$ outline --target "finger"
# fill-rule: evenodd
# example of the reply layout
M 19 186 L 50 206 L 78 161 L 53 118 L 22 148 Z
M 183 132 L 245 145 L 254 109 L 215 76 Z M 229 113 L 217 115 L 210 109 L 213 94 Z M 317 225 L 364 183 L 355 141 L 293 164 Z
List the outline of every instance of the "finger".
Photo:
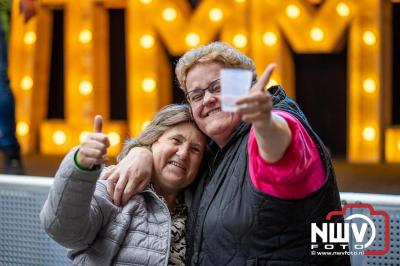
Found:
M 85 147 L 81 147 L 80 151 L 82 159 L 83 158 L 99 159 L 103 159 L 102 158 L 104 154 L 104 152 L 102 149 L 87 147 L 86 145 Z
M 100 115 L 96 115 L 94 119 L 94 132 L 97 133 L 101 133 L 102 131 L 102 122 L 103 124 L 102 116 Z
M 267 114 L 259 112 L 255 114 L 248 114 L 243 116 L 242 119 L 244 121 L 248 123 L 254 123 L 258 121 L 265 121 L 267 117 Z
M 128 181 L 122 196 L 122 204 L 124 204 L 132 197 L 143 190 L 141 187 L 144 185 L 147 185 L 149 181 L 149 178 L 145 178 L 139 181 L 131 179 Z
M 107 191 L 110 197 L 113 198 L 115 186 L 119 178 L 119 173 L 120 172 L 116 171 L 107 179 Z
M 92 157 L 81 155 L 80 158 L 78 156 L 78 162 L 79 164 L 90 168 L 94 166 L 95 165 L 100 165 L 104 163 L 104 161 L 102 157 L 96 158 L 98 157 Z
M 88 142 L 92 141 L 96 141 L 101 143 L 105 145 L 107 147 L 109 147 L 110 143 L 109 144 L 109 139 L 107 135 L 102 133 L 91 133 L 86 136 L 86 141 Z
M 265 103 L 269 101 L 271 97 L 269 93 L 259 92 L 254 92 L 256 93 L 251 93 L 250 95 L 240 98 L 234 102 L 237 104 L 248 104 L 254 102 L 256 102 Z
M 276 64 L 270 64 L 265 70 L 263 74 L 260 77 L 260 78 L 250 91 L 264 91 L 264 88 L 268 83 L 273 72 L 276 67 Z
M 238 109 L 237 112 L 241 115 L 253 114 L 258 112 L 263 113 L 264 113 L 270 110 L 271 109 L 269 105 L 267 104 L 255 104 L 251 106 L 247 106 L 243 108 Z
M 101 156 L 105 155 L 107 152 L 107 147 L 108 149 L 107 143 L 105 143 L 95 140 L 89 140 L 81 144 L 82 147 L 86 149 L 95 149 L 100 151 L 101 152 Z
M 129 193 L 124 193 L 122 199 L 122 205 L 125 205 L 129 200 L 131 198 L 137 194 L 143 191 L 145 187 L 149 184 L 150 178 L 146 178 L 139 183 L 136 188 Z M 129 187 L 129 184 L 126 186 Z
M 120 176 L 120 177 L 115 187 L 114 192 L 113 198 L 114 200 L 114 204 L 118 206 L 120 206 L 122 198 L 122 195 L 125 189 L 126 185 L 128 181 L 128 180 L 127 176 Z
M 99 178 L 101 180 L 107 180 L 113 173 L 116 166 L 117 165 L 111 165 L 107 167 L 102 171 L 102 172 Z

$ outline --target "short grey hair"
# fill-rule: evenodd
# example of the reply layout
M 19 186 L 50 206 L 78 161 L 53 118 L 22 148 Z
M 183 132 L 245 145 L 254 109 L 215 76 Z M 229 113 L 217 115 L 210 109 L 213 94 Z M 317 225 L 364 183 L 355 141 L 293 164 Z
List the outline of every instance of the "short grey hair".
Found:
M 253 81 L 257 77 L 255 65 L 254 61 L 233 47 L 226 43 L 222 42 L 214 42 L 191 50 L 185 53 L 179 60 L 176 66 L 175 71 L 180 87 L 187 94 L 186 81 L 187 75 L 189 71 L 197 64 L 216 63 L 221 64 L 222 67 L 233 68 L 239 68 L 251 70 L 253 73 Z
M 172 104 L 166 106 L 159 111 L 154 117 L 150 123 L 141 133 L 138 137 L 130 139 L 126 141 L 123 148 L 121 152 L 117 157 L 117 161 L 121 161 L 129 152 L 132 148 L 137 147 L 144 147 L 151 148 L 152 144 L 158 140 L 162 134 L 169 129 L 179 124 L 184 123 L 190 123 L 201 132 L 198 128 L 194 121 L 189 105 L 185 104 Z

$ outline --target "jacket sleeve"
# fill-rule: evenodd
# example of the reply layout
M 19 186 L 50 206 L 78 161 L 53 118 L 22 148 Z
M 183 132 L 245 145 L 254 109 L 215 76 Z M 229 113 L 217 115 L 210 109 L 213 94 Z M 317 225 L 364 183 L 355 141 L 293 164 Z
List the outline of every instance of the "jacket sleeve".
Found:
M 108 223 L 110 217 L 117 207 L 113 205 L 111 200 L 107 193 L 105 184 L 100 182 L 96 182 L 102 170 L 90 171 L 86 171 L 80 170 L 74 163 L 74 155 L 78 148 L 73 148 L 66 156 L 63 160 L 55 176 L 53 185 L 50 189 L 48 197 L 40 213 L 40 219 L 41 223 L 48 235 L 60 244 L 68 248 L 75 250 L 83 250 L 89 247 L 104 224 Z

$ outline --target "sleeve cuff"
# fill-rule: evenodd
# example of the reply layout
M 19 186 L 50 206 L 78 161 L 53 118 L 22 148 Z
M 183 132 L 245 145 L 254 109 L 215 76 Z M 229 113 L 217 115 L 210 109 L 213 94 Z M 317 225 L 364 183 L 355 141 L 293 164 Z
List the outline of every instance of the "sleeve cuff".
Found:
M 77 168 L 83 171 L 96 171 L 100 169 L 102 167 L 99 165 L 94 165 L 93 167 L 89 168 L 86 167 L 79 164 L 77 159 L 78 151 L 79 153 L 79 148 L 75 151 L 74 156 L 74 163 Z

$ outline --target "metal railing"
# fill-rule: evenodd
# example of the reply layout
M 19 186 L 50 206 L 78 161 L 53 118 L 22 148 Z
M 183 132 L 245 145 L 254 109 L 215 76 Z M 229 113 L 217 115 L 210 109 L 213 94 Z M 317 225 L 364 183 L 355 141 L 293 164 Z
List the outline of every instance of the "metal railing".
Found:
M 66 250 L 49 238 L 41 227 L 39 221 L 39 213 L 47 197 L 53 178 L 21 176 L 0 175 L 0 265 L 71 265 L 66 256 Z M 400 265 L 400 195 L 385 195 L 357 193 L 341 193 L 341 197 L 343 206 L 350 204 L 371 204 L 375 210 L 386 212 L 390 220 L 389 233 L 389 243 L 386 243 L 385 232 L 385 217 L 381 215 L 370 215 L 370 210 L 363 208 L 351 208 L 346 211 L 346 217 L 355 214 L 366 214 L 370 216 L 377 228 L 375 239 L 368 250 L 385 250 L 385 245 L 389 245 L 387 254 L 381 255 L 352 255 L 352 265 Z M 349 242 L 350 250 L 354 252 L 354 238 Z M 354 219 L 354 223 L 361 225 L 363 221 L 359 219 Z M 370 238 L 372 231 L 368 230 L 367 234 Z

